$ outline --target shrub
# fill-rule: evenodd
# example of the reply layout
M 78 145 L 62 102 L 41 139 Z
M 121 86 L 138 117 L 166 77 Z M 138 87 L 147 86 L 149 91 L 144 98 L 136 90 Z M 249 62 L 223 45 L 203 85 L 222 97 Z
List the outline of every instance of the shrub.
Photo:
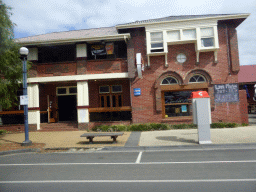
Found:
M 197 125 L 193 124 L 175 124 L 170 126 L 172 127 L 170 128 L 177 129 L 184 129 L 193 128 L 197 128 Z
M 221 122 L 217 123 L 213 123 L 211 124 L 211 128 L 226 128 L 224 127 L 228 128 L 232 128 L 237 127 L 237 124 L 235 123 L 228 123 Z
M 8 132 L 5 130 L 0 130 L 0 135 L 2 135 Z
M 227 123 L 226 127 L 228 128 L 232 128 L 237 127 L 237 124 L 235 123 Z
M 242 123 L 241 126 L 248 126 L 248 124 L 246 123 Z

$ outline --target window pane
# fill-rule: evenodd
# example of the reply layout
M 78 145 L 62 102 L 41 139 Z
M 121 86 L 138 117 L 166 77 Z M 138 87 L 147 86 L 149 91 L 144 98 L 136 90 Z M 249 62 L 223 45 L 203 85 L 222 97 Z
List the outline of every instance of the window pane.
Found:
M 104 96 L 99 97 L 101 98 L 101 107 L 104 107 Z
M 116 96 L 114 94 L 112 97 L 113 107 L 116 107 Z
M 118 92 L 122 92 L 122 86 L 120 85 L 112 85 L 112 92 L 114 93 Z
M 155 33 L 150 33 L 151 41 L 162 41 L 163 39 L 163 33 L 161 32 L 153 32 Z
M 163 43 L 152 43 L 151 46 L 151 48 L 158 48 L 161 47 L 159 48 L 163 47 Z
M 190 78 L 189 82 L 191 83 L 200 82 L 206 82 L 205 78 L 200 75 L 194 75 L 194 76 Z
M 210 37 L 214 36 L 214 32 L 212 27 L 208 28 L 201 28 L 200 32 L 201 30 L 201 37 Z
M 214 43 L 213 38 L 202 38 L 201 41 L 201 46 L 204 47 L 213 47 L 214 45 L 213 41 Z
M 169 84 L 169 81 L 166 79 L 165 78 L 162 82 L 162 84 Z
M 195 29 L 191 29 L 189 30 L 183 30 L 183 37 L 185 40 L 196 39 L 196 30 Z
M 162 84 L 177 84 L 178 83 L 177 80 L 172 77 L 169 77 L 165 78 L 162 82 Z
M 59 93 L 57 94 L 66 94 L 66 88 L 58 88 L 57 92 Z
M 190 114 L 190 109 L 191 105 L 189 104 L 185 104 L 187 105 L 166 105 L 165 108 L 165 117 L 169 117 L 182 116 L 189 116 Z
M 168 33 L 167 31 L 168 41 L 170 41 L 180 40 L 180 31 L 169 31 Z
M 99 92 L 102 93 L 109 93 L 109 86 L 100 86 L 100 88 Z
M 77 88 L 76 87 L 73 87 L 69 88 L 69 93 L 77 93 Z
M 122 105 L 122 96 L 120 94 L 118 97 L 119 107 L 123 106 Z
M 110 96 L 109 95 L 105 98 L 107 98 L 107 107 L 110 107 Z

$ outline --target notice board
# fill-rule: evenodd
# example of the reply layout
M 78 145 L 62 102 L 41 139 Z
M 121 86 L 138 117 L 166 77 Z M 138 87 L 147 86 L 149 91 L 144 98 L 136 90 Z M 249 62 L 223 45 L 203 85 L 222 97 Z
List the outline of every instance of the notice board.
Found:
M 216 103 L 231 102 L 239 102 L 239 88 L 238 84 L 216 84 L 218 85 L 214 85 L 214 99 Z

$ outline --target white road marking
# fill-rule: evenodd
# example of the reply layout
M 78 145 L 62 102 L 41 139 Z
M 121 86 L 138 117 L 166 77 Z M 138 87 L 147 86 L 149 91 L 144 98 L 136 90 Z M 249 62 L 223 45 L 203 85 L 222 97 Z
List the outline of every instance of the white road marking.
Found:
M 156 164 L 154 165 L 163 164 L 205 164 L 224 163 L 256 163 L 256 160 L 250 160 L 232 161 L 200 161 L 182 162 L 140 162 L 139 157 L 139 155 L 136 162 L 137 163 L 43 163 L 25 164 L 0 164 L 0 167 L 7 166 L 49 166 L 66 165 L 64 166 L 71 165 L 146 165 L 151 164 L 149 165 Z
M 256 179 L 252 179 L 248 178 L 249 179 L 211 179 L 193 180 L 47 180 L 29 181 L 0 181 L 0 184 L 17 184 L 36 183 L 153 183 L 159 183 L 163 182 L 168 183 L 186 183 L 207 182 L 255 182 L 256 180 Z
M 144 150 L 141 149 L 128 151 L 100 151 L 102 150 L 96 151 L 86 151 L 83 153 L 128 153 L 145 152 L 177 152 L 182 151 L 180 152 L 187 151 L 214 151 L 218 150 L 222 151 L 231 150 L 256 150 L 256 148 L 254 147 L 248 147 L 244 148 L 211 148 L 195 149 L 177 149 L 159 150 L 152 150 L 148 149 Z M 55 152 L 58 153 L 68 153 L 66 152 Z M 81 152 L 80 153 L 81 155 Z
M 142 155 L 142 152 L 140 152 L 137 158 L 136 162 L 137 164 L 140 163 Z

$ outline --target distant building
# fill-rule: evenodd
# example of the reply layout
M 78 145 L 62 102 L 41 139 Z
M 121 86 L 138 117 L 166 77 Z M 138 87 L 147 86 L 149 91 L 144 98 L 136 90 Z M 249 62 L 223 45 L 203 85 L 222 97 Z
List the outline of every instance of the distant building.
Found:
M 248 123 L 246 92 L 238 89 L 239 58 L 236 29 L 250 14 L 218 14 L 214 15 L 172 16 L 163 18 L 132 22 L 111 27 L 52 33 L 17 39 L 17 43 L 30 49 L 28 58 L 33 64 L 29 72 L 28 84 L 29 106 L 29 129 L 40 129 L 40 123 L 46 122 L 53 123 L 65 121 L 77 121 L 79 129 L 86 129 L 101 124 L 113 124 L 120 123 L 124 124 L 153 122 L 162 123 L 192 123 L 192 114 L 191 103 L 189 99 L 192 91 L 204 90 L 209 93 L 211 100 L 211 108 L 212 122 L 225 122 Z
M 256 113 L 256 97 L 255 92 L 256 86 L 255 88 L 256 82 L 256 65 L 242 65 L 244 66 L 240 66 L 240 70 L 238 75 L 238 79 L 240 87 L 240 90 L 246 90 L 247 94 L 248 108 L 248 113 Z

